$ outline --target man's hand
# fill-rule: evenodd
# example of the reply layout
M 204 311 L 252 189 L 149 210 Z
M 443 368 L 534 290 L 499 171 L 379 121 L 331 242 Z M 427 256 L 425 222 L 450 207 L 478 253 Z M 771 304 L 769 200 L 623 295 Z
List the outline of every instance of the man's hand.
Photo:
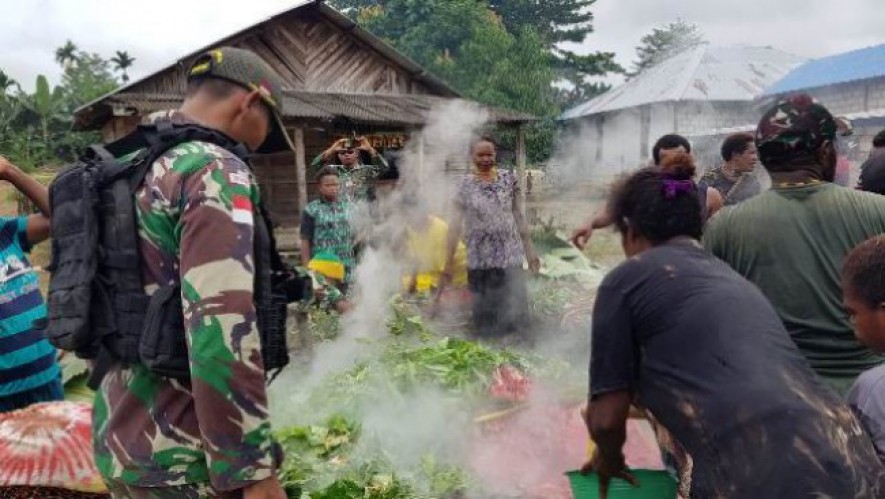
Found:
M 593 221 L 591 219 L 575 230 L 571 236 L 570 240 L 575 246 L 581 250 L 584 250 L 593 232 Z
M 639 482 L 627 469 L 623 455 L 621 455 L 613 460 L 607 460 L 601 457 L 601 454 L 597 451 L 591 459 L 581 468 L 580 472 L 585 475 L 595 472 L 599 477 L 599 497 L 602 499 L 607 499 L 608 495 L 608 489 L 612 478 L 618 478 L 626 481 L 635 487 L 639 487 Z
M 276 476 L 272 477 L 256 483 L 243 489 L 243 499 L 288 499 Z
M 366 137 L 359 137 L 358 140 L 360 145 L 358 149 L 366 152 L 373 156 L 377 155 L 377 151 L 373 148 Z

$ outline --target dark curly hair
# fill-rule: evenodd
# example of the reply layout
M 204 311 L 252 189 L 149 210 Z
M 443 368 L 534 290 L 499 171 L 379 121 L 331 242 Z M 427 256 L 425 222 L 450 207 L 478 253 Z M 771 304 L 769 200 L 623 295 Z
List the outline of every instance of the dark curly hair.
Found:
M 885 302 L 885 236 L 877 236 L 862 243 L 849 253 L 843 264 L 843 284 L 848 288 L 859 298 L 871 307 L 876 307 Z
M 726 161 L 730 161 L 734 155 L 746 153 L 745 152 L 749 149 L 750 145 L 755 143 L 755 136 L 750 133 L 737 133 L 727 136 L 721 147 L 721 156 Z
M 696 169 L 692 156 L 686 153 L 681 153 L 665 158 L 663 165 L 644 168 L 625 179 L 615 186 L 609 199 L 609 209 L 615 220 L 618 230 L 624 235 L 629 227 L 656 245 L 677 237 L 684 236 L 700 239 L 703 227 L 703 221 L 697 187 L 693 180 Z
M 322 183 L 323 179 L 328 176 L 332 176 L 339 177 L 339 173 L 333 168 L 329 166 L 323 166 L 315 175 L 315 181 L 318 183 Z
M 874 136 L 872 144 L 874 148 L 880 148 L 885 147 L 885 130 L 882 130 Z
M 687 153 L 691 153 L 691 143 L 684 137 L 677 134 L 668 134 L 659 138 L 654 145 L 652 149 L 652 154 L 655 165 L 660 165 L 661 159 L 661 150 L 665 149 L 668 150 L 683 147 Z

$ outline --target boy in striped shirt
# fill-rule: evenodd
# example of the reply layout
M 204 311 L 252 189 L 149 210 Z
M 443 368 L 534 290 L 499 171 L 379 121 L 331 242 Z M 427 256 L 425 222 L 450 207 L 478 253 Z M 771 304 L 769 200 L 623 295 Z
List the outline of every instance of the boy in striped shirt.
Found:
M 34 203 L 41 213 L 36 215 L 15 217 L 0 217 L 0 413 L 26 407 L 34 403 L 64 399 L 60 369 L 56 359 L 56 351 L 42 335 L 32 327 L 34 320 L 45 318 L 46 308 L 39 286 L 39 280 L 26 255 L 34 245 L 49 238 L 49 205 L 47 189 L 0 155 L 0 180 L 8 181 Z

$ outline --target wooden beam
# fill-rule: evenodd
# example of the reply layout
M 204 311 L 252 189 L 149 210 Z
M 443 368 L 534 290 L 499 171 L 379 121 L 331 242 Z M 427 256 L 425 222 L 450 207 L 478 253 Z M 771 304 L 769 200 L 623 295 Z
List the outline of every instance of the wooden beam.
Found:
M 307 173 L 306 154 L 304 136 L 304 128 L 302 124 L 295 128 L 294 132 L 295 160 L 297 187 L 297 196 L 298 200 L 297 207 L 297 219 L 300 220 L 301 213 L 306 208 L 307 202 Z
M 415 142 L 417 155 L 417 184 L 423 187 L 423 184 L 425 176 L 425 149 L 424 132 L 420 129 L 416 129 L 411 134 L 412 138 Z
M 520 189 L 521 204 L 524 217 L 526 213 L 526 152 L 524 127 L 521 125 L 517 125 L 516 128 L 517 135 L 516 150 L 516 162 L 518 182 Z

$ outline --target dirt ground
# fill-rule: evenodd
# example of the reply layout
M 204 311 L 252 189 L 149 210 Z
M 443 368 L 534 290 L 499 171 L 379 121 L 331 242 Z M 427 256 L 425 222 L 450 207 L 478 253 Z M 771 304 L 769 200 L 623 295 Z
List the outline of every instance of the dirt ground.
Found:
M 530 196 L 527 196 L 527 216 L 531 225 L 553 227 L 562 236 L 569 237 L 574 229 L 595 213 L 604 203 L 604 191 L 595 185 L 582 185 L 562 191 L 552 186 L 542 185 L 535 188 Z M 607 268 L 612 268 L 624 259 L 619 237 L 612 229 L 604 229 L 594 233 L 585 251 L 586 255 L 595 263 Z

